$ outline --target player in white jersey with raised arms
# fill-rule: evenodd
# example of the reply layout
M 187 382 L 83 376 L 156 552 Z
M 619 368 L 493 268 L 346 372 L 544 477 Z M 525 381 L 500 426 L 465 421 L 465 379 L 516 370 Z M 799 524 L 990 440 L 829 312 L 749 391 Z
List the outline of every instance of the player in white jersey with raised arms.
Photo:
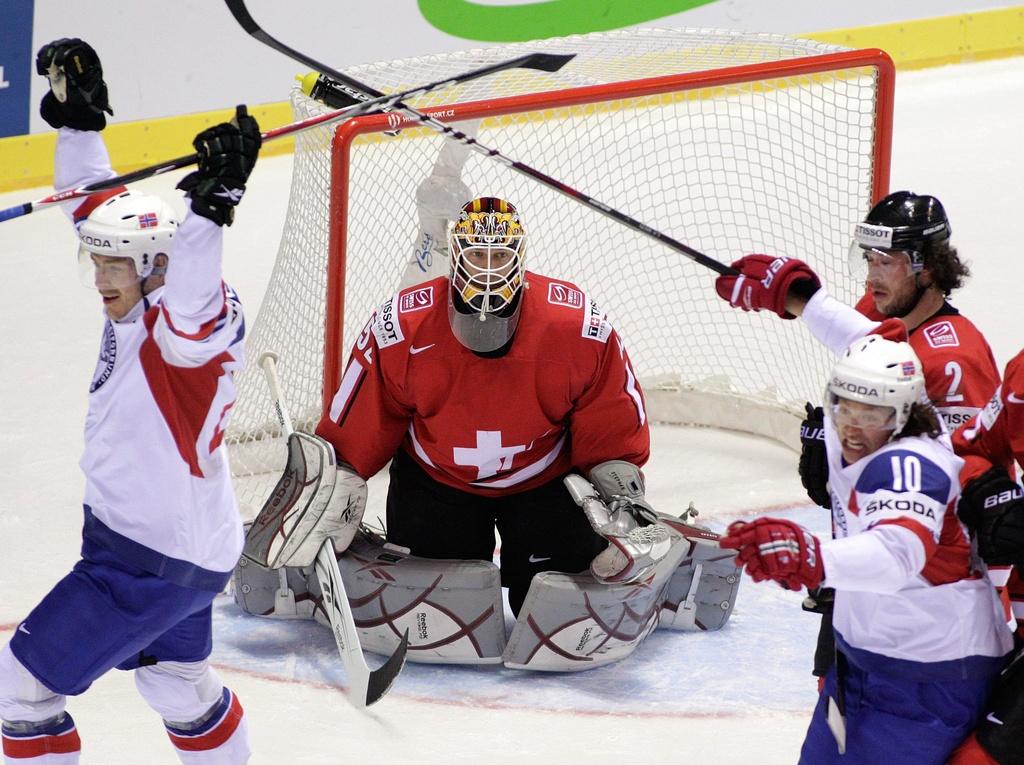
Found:
M 976 723 L 1012 643 L 998 600 L 955 513 L 962 460 L 954 455 L 933 406 L 925 400 L 921 363 L 909 344 L 871 335 L 855 341 L 836 363 L 826 389 L 825 432 L 836 539 L 823 541 L 790 520 L 767 518 L 733 524 L 720 544 L 738 550 L 738 559 L 756 581 L 773 580 L 792 590 L 829 586 L 836 590 L 834 617 L 838 659 L 828 673 L 803 746 L 801 764 L 891 762 L 940 765 Z
M 0 714 L 7 763 L 78 763 L 81 744 L 72 716 L 65 711 L 66 697 L 81 694 L 111 668 L 134 670 L 137 689 L 162 718 L 175 752 L 186 763 L 244 763 L 250 754 L 243 707 L 210 667 L 212 600 L 224 587 L 242 548 L 242 530 L 221 438 L 235 395 L 233 375 L 243 362 L 244 325 L 240 302 L 221 277 L 222 225 L 230 224 L 262 142 L 257 124 L 240 106 L 234 122 L 207 129 L 195 138 L 200 168 L 181 181 L 192 210 L 181 220 L 160 198 L 119 187 L 67 205 L 78 232 L 80 269 L 101 296 L 106 317 L 97 366 L 91 384 L 81 467 L 85 475 L 84 524 L 81 559 L 26 617 L 0 655 Z M 100 131 L 110 110 L 98 55 L 79 39 L 61 39 L 43 46 L 37 57 L 37 70 L 49 78 L 51 88 L 40 106 L 44 119 L 58 130 L 54 184 L 59 188 L 74 187 L 114 177 Z

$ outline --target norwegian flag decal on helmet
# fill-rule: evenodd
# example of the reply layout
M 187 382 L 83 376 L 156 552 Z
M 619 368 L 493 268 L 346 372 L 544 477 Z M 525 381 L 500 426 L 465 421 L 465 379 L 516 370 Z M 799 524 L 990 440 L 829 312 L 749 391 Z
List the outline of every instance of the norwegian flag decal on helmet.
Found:
M 155 212 L 146 212 L 138 215 L 138 220 L 139 228 L 155 228 L 158 224 L 158 219 Z

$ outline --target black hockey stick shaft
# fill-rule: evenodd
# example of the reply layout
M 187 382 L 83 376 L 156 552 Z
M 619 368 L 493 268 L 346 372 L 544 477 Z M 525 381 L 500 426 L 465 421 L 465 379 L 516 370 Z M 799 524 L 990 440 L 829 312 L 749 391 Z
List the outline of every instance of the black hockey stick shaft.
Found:
M 425 94 L 444 87 L 448 87 L 509 69 L 522 67 L 552 70 L 548 68 L 564 65 L 572 56 L 540 54 L 529 54 L 509 60 L 490 65 L 390 95 L 379 95 L 355 105 L 309 117 L 262 133 L 262 141 L 269 141 L 319 126 L 375 111 L 387 110 L 403 99 Z M 199 154 L 193 153 L 136 170 L 126 174 L 74 188 L 61 191 L 34 201 L 0 210 L 0 222 L 12 219 L 71 200 L 88 196 L 93 193 L 131 183 L 198 163 Z
M 722 275 L 739 275 L 738 271 L 596 199 L 530 166 L 506 156 L 496 149 L 481 144 L 474 138 L 397 99 L 388 105 L 403 113 L 410 119 L 431 128 L 452 140 L 465 144 L 481 155 L 489 157 L 522 174 L 622 224 L 659 242 L 673 250 Z M 369 86 L 330 67 L 280 42 L 265 32 L 248 12 L 244 0 L 225 0 L 234 17 L 248 34 L 285 55 L 364 93 L 377 92 Z M 555 68 L 541 65 L 527 67 L 555 72 L 570 59 L 570 55 Z M 545 54 L 531 54 L 539 57 Z

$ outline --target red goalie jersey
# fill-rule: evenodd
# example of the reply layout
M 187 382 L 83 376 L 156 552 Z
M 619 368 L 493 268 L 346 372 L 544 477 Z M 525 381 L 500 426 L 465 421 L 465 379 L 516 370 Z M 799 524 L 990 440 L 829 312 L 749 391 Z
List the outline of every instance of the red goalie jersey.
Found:
M 377 473 L 401 447 L 435 480 L 464 491 L 485 496 L 522 491 L 538 486 L 574 469 L 585 471 L 606 460 L 623 459 L 642 466 L 649 456 L 649 434 L 644 399 L 620 339 L 597 304 L 574 285 L 526 271 L 521 318 L 510 348 L 502 355 L 473 353 L 456 340 L 448 322 L 448 279 L 443 277 L 403 290 L 384 302 L 371 316 L 356 343 L 330 409 L 317 427 L 317 434 L 334 444 L 339 460 L 348 463 L 365 479 Z

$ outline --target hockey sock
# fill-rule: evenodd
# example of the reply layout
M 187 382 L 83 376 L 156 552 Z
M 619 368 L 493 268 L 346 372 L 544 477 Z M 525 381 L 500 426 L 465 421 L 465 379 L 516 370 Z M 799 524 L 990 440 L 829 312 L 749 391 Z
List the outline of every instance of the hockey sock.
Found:
M 81 744 L 74 721 L 70 714 L 63 712 L 56 716 L 38 723 L 18 722 L 4 723 L 2 730 L 4 760 L 7 765 L 75 765 L 79 763 Z
M 166 729 L 180 761 L 188 765 L 200 765 L 212 763 L 245 763 L 250 755 L 247 724 L 242 706 L 235 695 L 225 686 L 221 700 L 203 719 L 190 726 L 184 726 L 180 723 L 165 723 Z

